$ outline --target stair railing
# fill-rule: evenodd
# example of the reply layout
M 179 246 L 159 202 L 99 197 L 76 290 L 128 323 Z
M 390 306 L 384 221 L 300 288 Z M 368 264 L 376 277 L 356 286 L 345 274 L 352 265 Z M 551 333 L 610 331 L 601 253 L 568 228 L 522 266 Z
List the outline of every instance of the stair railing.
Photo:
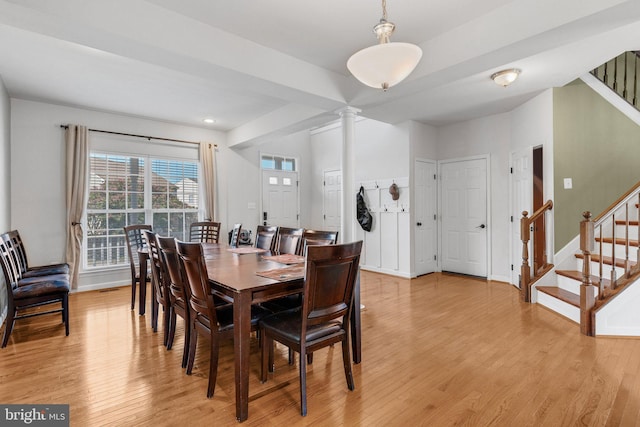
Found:
M 549 199 L 545 204 L 537 209 L 530 218 L 527 211 L 523 211 L 523 216 L 520 220 L 520 225 L 521 239 L 523 244 L 522 253 L 522 260 L 520 280 L 520 293 L 522 301 L 526 302 L 530 302 L 531 298 L 531 287 L 534 282 L 548 271 L 551 265 L 547 263 L 546 240 L 545 242 L 547 218 L 544 214 L 553 208 L 553 202 Z M 542 242 L 535 242 L 543 248 L 541 259 L 536 259 L 534 254 L 534 258 L 533 263 L 534 267 L 533 272 L 529 264 L 529 252 L 528 245 L 531 238 L 531 234 L 534 224 L 538 224 L 541 229 L 538 235 L 542 237 Z M 542 217 L 542 221 L 537 221 Z
M 630 260 L 630 251 L 635 250 L 637 254 L 636 260 L 640 260 L 640 244 L 633 248 L 631 242 L 631 236 L 640 241 L 640 226 L 638 226 L 635 236 L 630 235 L 629 225 L 638 225 L 638 220 L 631 221 L 630 214 L 634 209 L 637 214 L 636 218 L 640 219 L 640 181 L 631 189 L 612 204 L 593 220 L 589 211 L 583 213 L 583 219 L 580 224 L 580 249 L 582 253 L 583 263 L 581 294 L 581 332 L 587 335 L 594 335 L 594 326 L 591 313 L 596 303 L 592 286 L 597 288 L 597 300 L 603 300 L 609 294 L 616 289 L 620 280 L 629 277 L 639 271 L 640 267 L 639 263 Z M 607 243 L 603 237 L 608 228 L 611 232 L 611 258 L 610 263 L 606 263 L 602 245 Z M 598 267 L 595 275 L 591 270 L 591 261 L 594 254 L 598 257 Z M 623 226 L 621 236 L 617 238 L 617 226 Z M 621 253 L 617 253 L 616 246 L 622 246 Z M 624 272 L 618 275 L 620 269 Z
M 603 64 L 590 72 L 597 78 L 626 101 L 637 109 L 640 109 L 640 105 L 638 105 L 638 82 L 640 71 L 640 53 L 637 51 L 627 51 Z

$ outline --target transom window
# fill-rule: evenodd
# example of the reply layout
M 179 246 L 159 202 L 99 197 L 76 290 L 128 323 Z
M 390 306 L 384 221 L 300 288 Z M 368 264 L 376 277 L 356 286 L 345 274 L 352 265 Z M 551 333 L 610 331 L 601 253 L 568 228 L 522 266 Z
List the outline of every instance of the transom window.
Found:
M 264 169 L 271 170 L 294 171 L 296 170 L 296 160 L 293 158 L 288 158 L 280 156 L 262 154 L 261 157 L 261 168 Z
M 194 161 L 160 159 L 149 156 L 134 156 L 92 152 L 90 158 L 89 192 L 87 205 L 84 243 L 84 267 L 88 269 L 102 267 L 128 265 L 128 256 L 123 226 L 139 224 L 151 224 L 155 232 L 165 236 L 172 236 L 184 241 L 190 224 L 198 220 L 199 195 L 198 174 L 198 164 Z

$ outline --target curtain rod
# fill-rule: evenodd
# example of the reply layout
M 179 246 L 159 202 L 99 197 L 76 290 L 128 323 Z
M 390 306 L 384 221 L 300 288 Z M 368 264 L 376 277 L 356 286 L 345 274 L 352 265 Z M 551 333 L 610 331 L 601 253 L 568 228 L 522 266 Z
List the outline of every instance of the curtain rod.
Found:
M 147 139 L 149 140 L 153 139 L 155 140 L 175 142 L 194 144 L 201 144 L 198 142 L 183 140 L 168 138 L 150 136 L 133 134 L 110 131 L 95 129 L 88 129 L 89 131 L 94 132 L 104 133 L 117 135 L 134 137 Z M 60 125 L 61 128 L 67 129 L 69 125 Z M 217 144 L 212 144 L 216 149 L 218 146 Z

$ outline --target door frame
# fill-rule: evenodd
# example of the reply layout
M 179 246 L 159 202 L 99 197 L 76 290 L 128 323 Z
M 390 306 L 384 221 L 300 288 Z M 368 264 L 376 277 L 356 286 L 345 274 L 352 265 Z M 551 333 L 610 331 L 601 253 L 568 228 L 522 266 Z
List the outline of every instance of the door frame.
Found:
M 437 261 L 438 271 L 442 271 L 442 265 L 443 251 L 442 247 L 443 239 L 442 233 L 443 229 L 442 220 L 443 222 L 442 205 L 442 164 L 478 160 L 484 160 L 486 164 L 486 223 L 487 227 L 486 252 L 487 256 L 486 263 L 487 280 L 491 280 L 492 272 L 492 234 L 493 232 L 491 214 L 491 159 L 490 154 L 480 155 L 439 160 L 437 163 L 437 170 L 438 182 L 437 186 L 438 198 L 438 252 L 439 256 Z

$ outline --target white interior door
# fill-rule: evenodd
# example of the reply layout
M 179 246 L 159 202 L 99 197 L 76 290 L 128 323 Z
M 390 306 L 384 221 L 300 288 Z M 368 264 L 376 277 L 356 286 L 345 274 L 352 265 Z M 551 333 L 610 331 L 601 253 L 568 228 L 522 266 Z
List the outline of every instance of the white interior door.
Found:
M 522 212 L 526 211 L 531 215 L 533 198 L 532 192 L 533 184 L 533 149 L 530 147 L 528 148 L 511 154 L 511 213 L 512 217 L 511 230 L 511 252 L 512 256 L 511 263 L 512 267 L 511 274 L 511 283 L 515 285 L 519 285 L 519 280 L 520 270 L 522 263 L 522 245 L 520 229 L 520 220 L 522 217 Z
M 342 174 L 340 170 L 324 171 L 323 202 L 323 229 L 331 231 L 340 231 L 341 221 L 341 186 Z
M 262 185 L 262 211 L 261 222 L 265 225 L 274 225 L 286 227 L 298 227 L 298 173 L 294 171 L 263 170 Z
M 437 212 L 436 183 L 436 163 L 432 161 L 415 160 L 415 210 L 415 222 L 414 227 L 415 239 L 415 249 L 414 266 L 416 275 L 422 275 L 436 271 L 437 265 L 436 257 L 437 247 L 437 223 L 436 216 Z
M 487 217 L 487 158 L 474 159 L 448 162 L 441 163 L 442 249 L 442 270 L 447 271 L 477 276 L 486 277 L 488 269 L 487 243 L 488 230 Z

